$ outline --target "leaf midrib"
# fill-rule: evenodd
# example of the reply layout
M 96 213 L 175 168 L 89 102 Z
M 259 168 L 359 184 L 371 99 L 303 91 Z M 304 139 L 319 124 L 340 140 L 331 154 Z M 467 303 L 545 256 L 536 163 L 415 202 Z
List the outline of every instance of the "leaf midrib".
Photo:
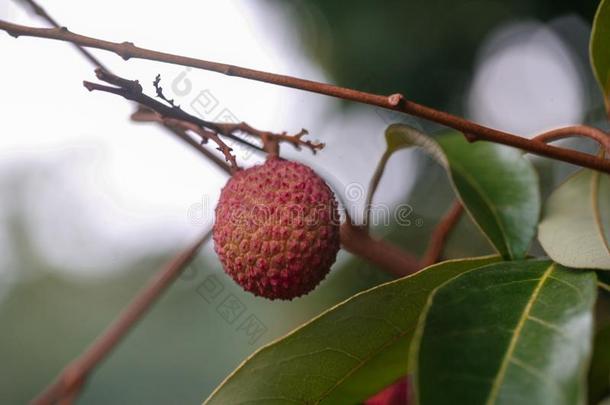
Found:
M 525 307 L 518 322 L 506 352 L 502 360 L 501 365 L 492 385 L 491 390 L 486 405 L 493 405 L 496 401 L 509 364 L 515 350 L 522 331 L 534 304 L 537 299 L 544 284 L 550 276 L 554 269 L 555 265 L 553 262 L 545 271 L 541 277 Z

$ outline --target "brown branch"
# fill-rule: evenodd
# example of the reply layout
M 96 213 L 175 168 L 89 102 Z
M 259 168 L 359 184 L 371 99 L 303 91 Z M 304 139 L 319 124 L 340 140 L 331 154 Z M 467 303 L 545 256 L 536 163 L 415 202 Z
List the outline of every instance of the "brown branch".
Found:
M 290 143 L 298 150 L 305 147 L 311 150 L 313 154 L 324 148 L 325 144 L 301 139 L 309 133 L 306 129 L 302 129 L 297 133 L 292 135 L 285 132 L 279 133 L 258 130 L 243 122 L 238 123 L 217 123 L 218 129 L 223 135 L 233 134 L 240 132 L 257 137 L 262 141 L 264 150 L 271 155 L 279 156 L 279 146 L 281 142 Z
M 213 140 L 218 146 L 218 149 L 224 154 L 226 159 L 231 165 L 231 169 L 234 171 L 239 169 L 235 157 L 232 153 L 232 149 L 225 144 L 216 134 L 214 131 L 208 131 L 205 127 L 217 129 L 216 124 L 200 119 L 185 112 L 181 109 L 175 106 L 168 106 L 153 99 L 142 92 L 142 88 L 138 81 L 127 80 L 105 71 L 97 68 L 96 73 L 99 79 L 119 87 L 113 87 L 85 81 L 83 84 L 90 91 L 101 91 L 118 95 L 144 106 L 158 113 L 162 118 L 160 122 L 176 127 L 181 127 L 182 130 L 190 130 L 198 134 L 204 143 L 209 139 Z M 239 138 L 233 135 L 225 135 L 239 140 Z
M 365 259 L 398 278 L 411 274 L 440 261 L 446 240 L 457 224 L 463 212 L 463 206 L 460 201 L 455 201 L 448 212 L 443 217 L 433 232 L 426 251 L 420 261 L 413 255 L 383 240 L 372 238 L 366 226 L 356 226 L 347 214 L 346 220 L 341 226 L 340 230 L 342 247 L 346 250 Z
M 610 155 L 610 135 L 596 128 L 585 126 L 570 126 L 567 127 L 555 129 L 541 134 L 533 138 L 532 140 L 546 143 L 558 140 L 576 136 L 589 138 L 594 140 L 607 151 L 605 152 Z
M 455 129 L 464 133 L 469 140 L 484 140 L 511 146 L 536 154 L 605 172 L 610 174 L 610 160 L 602 159 L 586 153 L 551 145 L 480 125 L 466 119 L 410 101 L 400 94 L 395 94 L 388 96 L 374 94 L 318 82 L 215 62 L 161 52 L 138 47 L 129 42 L 117 43 L 84 36 L 70 32 L 64 27 L 48 29 L 23 26 L 0 20 L 0 29 L 15 37 L 28 36 L 66 41 L 82 46 L 113 52 L 126 60 L 133 58 L 145 59 L 192 67 L 224 74 L 317 93 L 376 106 L 414 115 Z
M 463 206 L 459 200 L 455 200 L 448 212 L 442 217 L 439 223 L 434 230 L 429 241 L 427 249 L 421 260 L 421 267 L 427 267 L 440 261 L 446 240 L 457 224 L 463 212 Z
M 348 215 L 345 221 L 340 228 L 340 235 L 342 247 L 349 252 L 365 259 L 391 274 L 397 277 L 402 277 L 416 272 L 422 268 L 415 256 L 383 240 L 373 238 L 369 233 L 367 229 L 353 224 Z
M 223 142 L 218 135 L 222 135 L 241 142 L 258 150 L 263 150 L 272 155 L 279 155 L 279 142 L 287 142 L 298 148 L 305 146 L 311 149 L 314 155 L 318 149 L 323 149 L 324 144 L 308 141 L 301 138 L 308 133 L 305 129 L 294 135 L 289 135 L 285 133 L 276 134 L 268 131 L 260 131 L 243 122 L 237 123 L 223 123 L 207 121 L 187 113 L 164 95 L 160 82 L 160 75 L 153 82 L 158 97 L 170 105 L 159 102 L 143 93 L 142 88 L 138 81 L 128 80 L 110 73 L 102 69 L 97 69 L 96 74 L 99 79 L 119 87 L 111 87 L 85 81 L 84 85 L 89 91 L 96 90 L 115 94 L 136 102 L 159 114 L 161 119 L 148 118 L 152 121 L 156 121 L 165 125 L 195 132 L 199 135 L 204 143 L 211 139 L 218 145 L 218 149 L 224 154 L 233 171 L 239 169 L 235 157 L 232 153 L 232 149 Z M 237 136 L 239 132 L 255 136 L 261 139 L 263 145 L 263 149 Z
M 177 120 L 178 119 L 160 117 L 162 123 L 179 130 L 187 131 L 191 131 L 199 135 L 203 139 L 212 139 L 218 146 L 218 150 L 223 153 L 230 164 L 230 173 L 232 174 L 239 169 L 235 156 L 231 153 L 232 149 L 225 144 L 218 136 L 216 133 L 207 130 L 187 121 Z
M 263 150 L 272 155 L 279 156 L 279 148 L 281 142 L 291 143 L 297 150 L 304 146 L 310 149 L 314 154 L 320 149 L 324 149 L 324 143 L 305 141 L 302 138 L 309 133 L 306 129 L 302 129 L 297 134 L 289 135 L 285 132 L 277 134 L 269 131 L 262 131 L 254 128 L 245 122 L 235 123 L 224 123 L 201 120 L 200 125 L 211 129 L 219 134 L 236 139 L 237 133 L 242 133 L 254 136 L 260 139 L 263 145 Z M 179 111 L 184 112 L 175 103 L 173 99 L 169 99 L 164 95 L 163 90 L 160 84 L 161 79 L 159 74 L 153 83 L 157 96 L 169 104 L 174 111 Z
M 204 243 L 210 238 L 212 231 L 208 231 L 193 244 L 170 260 L 159 273 L 152 278 L 146 287 L 142 289 L 118 317 L 98 338 L 93 344 L 63 370 L 57 378 L 40 396 L 33 400 L 32 404 L 41 405 L 50 405 L 67 398 L 73 398 L 83 385 L 89 375 L 94 369 L 116 346 L 143 316 L 160 296 L 171 284 L 181 272 L 195 257 Z

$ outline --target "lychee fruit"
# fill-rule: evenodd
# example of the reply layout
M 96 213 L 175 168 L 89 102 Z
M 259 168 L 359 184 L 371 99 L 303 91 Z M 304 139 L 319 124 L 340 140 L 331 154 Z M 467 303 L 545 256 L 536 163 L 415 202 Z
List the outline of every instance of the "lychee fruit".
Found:
M 271 156 L 264 164 L 236 172 L 222 190 L 215 213 L 216 219 L 213 231 L 214 247 L 226 273 L 247 291 L 266 298 L 290 300 L 310 292 L 324 279 L 335 259 L 340 246 L 337 203 L 334 194 L 324 180 L 310 168 L 302 164 Z

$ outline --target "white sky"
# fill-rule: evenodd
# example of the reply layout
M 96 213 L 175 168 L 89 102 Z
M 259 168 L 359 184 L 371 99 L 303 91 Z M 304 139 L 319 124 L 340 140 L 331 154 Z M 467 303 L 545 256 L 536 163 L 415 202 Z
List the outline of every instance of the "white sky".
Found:
M 508 24 L 501 27 L 491 34 L 484 42 L 479 53 L 480 62 L 469 96 L 469 108 L 471 116 L 480 123 L 515 133 L 531 136 L 552 128 L 580 123 L 583 118 L 586 103 L 584 91 L 585 84 L 580 77 L 579 67 L 570 50 L 556 34 L 544 24 L 533 21 Z

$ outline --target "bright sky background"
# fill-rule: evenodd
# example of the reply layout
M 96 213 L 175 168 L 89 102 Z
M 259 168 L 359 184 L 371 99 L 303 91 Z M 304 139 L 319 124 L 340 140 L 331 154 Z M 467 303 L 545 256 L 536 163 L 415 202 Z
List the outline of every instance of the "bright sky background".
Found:
M 473 82 L 468 101 L 472 117 L 483 124 L 499 128 L 518 134 L 533 135 L 555 127 L 569 125 L 582 122 L 586 103 L 585 96 L 585 84 L 581 78 L 581 70 L 588 67 L 580 66 L 559 36 L 546 25 L 533 21 L 508 24 L 500 27 L 485 40 L 479 53 L 480 64 Z M 579 23 L 571 19 L 566 19 L 570 24 Z M 576 28 L 587 29 L 587 27 L 578 26 Z

